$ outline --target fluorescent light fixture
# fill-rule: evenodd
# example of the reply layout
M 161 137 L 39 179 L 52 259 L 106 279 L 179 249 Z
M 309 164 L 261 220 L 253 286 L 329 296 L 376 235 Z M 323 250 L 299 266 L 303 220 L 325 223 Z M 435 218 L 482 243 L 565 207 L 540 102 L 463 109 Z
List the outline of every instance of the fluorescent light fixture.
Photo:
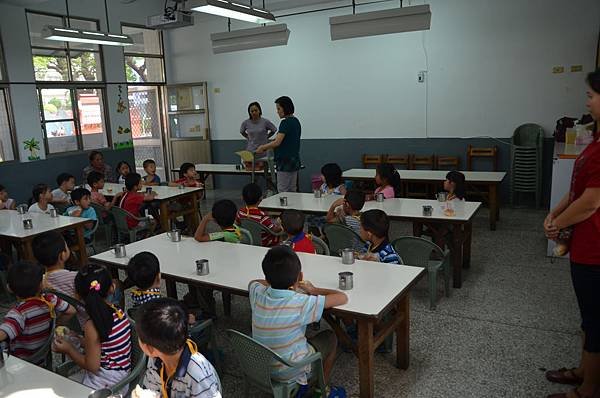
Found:
M 45 26 L 42 30 L 42 38 L 49 40 L 75 42 L 89 43 L 105 45 L 122 46 L 126 46 L 134 44 L 130 36 L 119 34 L 114 34 L 97 31 L 90 31 L 73 28 L 67 28 L 51 26 Z
M 249 22 L 261 24 L 262 23 L 275 22 L 275 16 L 268 11 L 247 5 L 227 0 L 201 0 L 194 2 L 190 8 L 192 11 L 196 11 Z
M 276 24 L 253 28 L 237 30 L 229 32 L 217 33 L 211 34 L 212 45 L 214 54 L 222 53 L 277 46 L 287 45 L 290 33 L 286 24 Z
M 425 30 L 430 30 L 431 14 L 429 4 L 424 5 L 412 6 L 379 11 L 362 13 L 351 15 L 339 16 L 330 18 L 330 25 L 331 39 L 336 40 L 377 35 L 406 32 Z

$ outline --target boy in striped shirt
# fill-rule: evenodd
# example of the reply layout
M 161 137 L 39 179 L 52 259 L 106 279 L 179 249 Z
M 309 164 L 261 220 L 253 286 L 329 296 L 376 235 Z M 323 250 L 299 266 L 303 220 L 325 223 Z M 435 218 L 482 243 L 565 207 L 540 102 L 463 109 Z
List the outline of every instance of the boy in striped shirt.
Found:
M 340 223 L 350 228 L 358 235 L 360 235 L 360 214 L 365 202 L 365 196 L 363 192 L 356 190 L 348 190 L 344 197 L 339 199 L 332 203 L 326 216 L 327 223 Z M 359 239 L 355 239 L 354 246 L 355 250 L 362 251 L 362 245 Z
M 395 264 L 404 264 L 401 258 L 397 253 L 389 241 L 389 219 L 384 211 L 377 209 L 372 209 L 362 213 L 360 218 L 361 224 L 360 235 L 363 240 L 368 242 L 359 258 L 364 260 Z
M 42 288 L 43 268 L 36 264 L 28 262 L 19 262 L 9 268 L 7 277 L 9 289 L 17 296 L 17 303 L 6 315 L 0 327 L 0 341 L 9 340 L 11 354 L 26 360 L 38 351 L 50 338 L 53 318 L 57 318 L 57 321 L 64 322 L 75 314 L 75 309 L 67 303 L 53 294 L 41 293 Z
M 301 263 L 296 253 L 287 246 L 276 246 L 268 251 L 263 260 L 262 267 L 266 280 L 254 280 L 249 283 L 249 295 L 252 312 L 252 328 L 253 338 L 272 349 L 288 361 L 295 362 L 300 361 L 312 353 L 318 352 L 322 354 L 325 379 L 328 380 L 335 358 L 337 343 L 336 335 L 330 330 L 323 331 L 308 340 L 305 335 L 306 326 L 320 320 L 324 309 L 342 305 L 346 303 L 348 299 L 344 293 L 337 290 L 318 288 L 307 281 L 302 281 Z M 292 380 L 304 385 L 308 383 L 311 373 L 311 365 L 299 370 L 295 370 L 280 363 L 274 363 L 272 369 L 272 377 L 277 380 L 286 381 Z
M 279 238 L 275 234 L 280 233 L 282 230 L 281 226 L 273 222 L 271 218 L 257 207 L 262 199 L 262 190 L 258 184 L 254 183 L 251 183 L 244 186 L 242 193 L 243 202 L 247 205 L 239 209 L 236 216 L 236 224 L 240 225 L 240 221 L 243 219 L 248 219 L 257 222 L 273 232 L 273 234 L 264 231 L 261 233 L 262 247 L 271 247 L 277 245 L 279 242 Z

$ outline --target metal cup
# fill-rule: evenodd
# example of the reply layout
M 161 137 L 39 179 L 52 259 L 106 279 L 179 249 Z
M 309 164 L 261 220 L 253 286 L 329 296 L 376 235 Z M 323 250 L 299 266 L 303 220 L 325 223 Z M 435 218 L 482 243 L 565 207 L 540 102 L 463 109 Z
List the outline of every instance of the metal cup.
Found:
M 32 219 L 24 219 L 23 221 L 23 225 L 24 229 L 31 229 L 33 228 L 33 224 Z
M 182 184 L 181 184 L 177 187 L 182 190 L 186 187 Z
M 273 196 L 273 194 L 274 194 L 272 190 L 267 190 L 265 193 L 264 197 L 266 198 L 267 197 Z
M 432 216 L 433 211 L 433 207 L 430 205 L 423 205 L 423 216 Z
M 208 275 L 210 271 L 209 270 L 209 261 L 206 259 L 199 259 L 201 260 L 196 260 L 196 264 L 197 274 L 200 275 Z
M 341 272 L 337 275 L 339 275 L 339 288 L 342 290 L 351 290 L 353 287 L 353 274 L 354 273 L 346 271 L 348 272 Z
M 167 235 L 172 242 L 180 242 L 181 240 L 181 231 L 178 229 L 173 229 L 169 232 L 167 232 Z
M 28 212 L 28 208 L 26 204 L 22 204 L 17 207 L 18 214 L 24 214 Z
M 282 206 L 286 206 L 288 205 L 288 201 L 287 197 L 280 197 L 280 205 Z
M 447 192 L 440 192 L 436 194 L 436 197 L 439 202 L 446 202 L 447 198 Z
M 236 170 L 241 170 L 242 168 L 241 164 L 236 164 L 235 166 Z
M 321 198 L 322 196 L 322 191 L 319 189 L 318 189 L 314 191 L 314 197 L 317 198 Z
M 146 194 L 151 194 L 152 192 L 152 187 L 147 187 L 146 190 Z
M 122 188 L 122 192 L 126 192 L 126 188 L 124 185 Z
M 110 398 L 112 393 L 111 390 L 107 388 L 103 388 L 103 389 L 96 390 L 92 392 L 92 393 L 88 395 L 88 398 Z
M 379 202 L 384 202 L 385 198 L 384 194 L 381 192 L 376 194 L 376 201 Z
M 56 209 L 57 208 L 53 208 L 49 210 L 50 217 L 54 218 L 58 217 L 58 213 Z
M 4 366 L 5 364 L 4 351 L 5 345 L 2 341 L 2 343 L 0 343 L 0 368 L 1 370 Z M 8 353 L 7 354 L 8 356 Z
M 119 243 L 113 247 L 114 253 L 117 258 L 122 258 L 126 257 L 126 249 L 125 244 Z
M 353 248 L 344 248 L 341 253 L 342 261 L 343 264 L 350 265 L 354 263 L 355 261 Z

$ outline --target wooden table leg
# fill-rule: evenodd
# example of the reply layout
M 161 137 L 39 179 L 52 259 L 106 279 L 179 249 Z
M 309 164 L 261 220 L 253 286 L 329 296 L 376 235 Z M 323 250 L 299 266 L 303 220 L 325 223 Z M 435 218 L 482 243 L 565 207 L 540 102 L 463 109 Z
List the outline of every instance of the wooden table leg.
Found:
M 78 225 L 76 228 L 77 243 L 79 252 L 79 264 L 80 268 L 86 265 L 88 258 L 87 251 L 85 243 L 84 234 L 84 225 Z
M 166 288 L 167 292 L 167 296 L 176 299 L 178 299 L 176 284 L 176 282 L 172 279 L 165 279 Z
M 472 235 L 472 222 L 468 222 L 464 224 L 464 232 L 463 255 L 463 268 L 467 269 L 470 268 L 471 255 Z
M 32 239 L 24 239 L 19 242 L 18 246 L 18 250 L 19 258 L 22 260 L 30 261 L 32 262 L 36 262 L 35 258 L 33 254 L 32 243 Z
M 401 369 L 407 369 L 409 366 L 409 345 L 410 323 L 410 310 L 409 299 L 410 295 L 407 292 L 397 305 L 397 316 L 402 316 L 403 319 L 396 329 L 397 357 L 397 366 Z
M 200 222 L 200 211 L 199 207 L 198 194 L 193 192 L 192 197 L 192 207 L 195 211 L 192 214 L 191 221 L 192 219 L 192 228 L 190 228 L 190 231 L 195 232 Z
M 171 227 L 169 221 L 170 219 L 169 212 L 168 208 L 169 202 L 168 200 L 163 200 L 161 201 L 160 202 L 160 226 L 163 231 L 167 231 L 171 230 Z
M 497 184 L 489 184 L 488 187 L 489 204 L 490 220 L 490 230 L 496 230 L 496 222 L 499 217 L 499 214 Z
M 462 224 L 457 223 L 453 224 L 452 237 L 453 238 L 451 254 L 452 258 L 453 276 L 453 288 L 461 288 L 462 284 L 462 273 L 463 255 L 462 251 L 464 238 L 462 228 Z
M 359 318 L 357 321 L 358 325 L 358 345 L 359 374 L 360 396 L 362 398 L 374 396 L 374 347 L 373 324 L 372 320 Z

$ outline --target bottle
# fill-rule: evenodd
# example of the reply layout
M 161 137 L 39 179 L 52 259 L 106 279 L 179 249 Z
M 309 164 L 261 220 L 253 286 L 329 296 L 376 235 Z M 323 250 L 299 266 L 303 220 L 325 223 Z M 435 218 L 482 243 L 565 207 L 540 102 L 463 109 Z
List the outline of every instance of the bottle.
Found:
M 565 144 L 569 145 L 571 144 L 575 144 L 577 135 L 576 129 L 577 127 L 577 123 L 576 121 L 573 127 L 574 128 L 568 128 L 566 129 L 565 138 Z
M 569 251 L 570 244 L 572 232 L 572 228 L 565 228 L 560 231 L 556 244 L 553 250 L 554 256 L 559 257 L 566 255 Z

